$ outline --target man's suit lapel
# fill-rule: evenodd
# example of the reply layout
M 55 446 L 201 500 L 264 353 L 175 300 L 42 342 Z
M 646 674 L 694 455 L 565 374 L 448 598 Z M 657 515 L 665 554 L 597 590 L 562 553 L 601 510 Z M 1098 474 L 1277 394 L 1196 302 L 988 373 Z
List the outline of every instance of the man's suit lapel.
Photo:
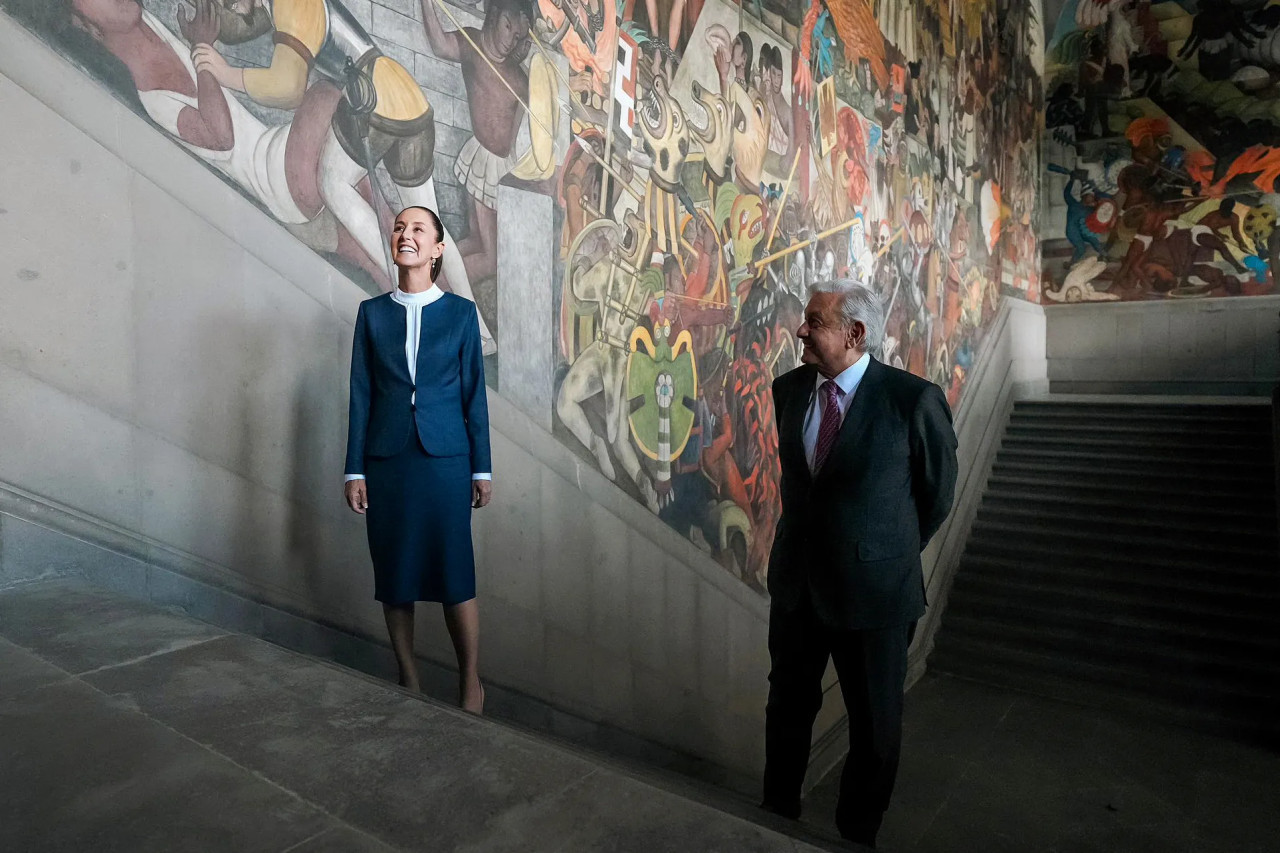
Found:
M 824 473 L 835 467 L 829 463 L 837 457 L 858 447 L 862 435 L 867 428 L 880 398 L 878 387 L 882 376 L 883 366 L 871 357 L 866 371 L 855 392 L 854 398 L 844 419 L 827 462 L 816 474 L 815 480 L 821 480 Z
M 798 460 L 797 468 L 802 471 L 805 479 L 812 479 L 807 461 L 803 443 L 803 435 L 805 418 L 813 397 L 815 385 L 815 371 L 810 369 L 801 371 L 787 397 L 782 419 L 780 441 L 786 444 L 782 451 L 787 457 Z

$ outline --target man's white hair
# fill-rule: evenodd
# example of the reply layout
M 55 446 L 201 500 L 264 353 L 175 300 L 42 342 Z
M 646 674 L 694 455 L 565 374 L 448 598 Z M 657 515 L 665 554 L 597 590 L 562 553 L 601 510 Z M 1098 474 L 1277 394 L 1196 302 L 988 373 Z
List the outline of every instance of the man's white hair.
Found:
M 866 330 L 865 351 L 875 354 L 879 351 L 884 338 L 886 322 L 886 309 L 880 297 L 868 286 L 851 279 L 835 279 L 835 280 L 816 282 L 810 288 L 810 293 L 827 293 L 836 294 L 841 297 L 841 314 L 844 325 L 851 326 L 855 321 L 862 322 Z

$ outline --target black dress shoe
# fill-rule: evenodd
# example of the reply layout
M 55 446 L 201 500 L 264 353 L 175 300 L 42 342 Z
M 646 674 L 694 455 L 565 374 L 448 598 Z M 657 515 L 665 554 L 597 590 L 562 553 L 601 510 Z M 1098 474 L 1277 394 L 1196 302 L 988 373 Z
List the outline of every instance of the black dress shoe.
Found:
M 791 820 L 798 820 L 801 813 L 801 806 L 798 802 L 792 805 L 784 806 L 765 801 L 760 803 L 760 808 L 769 812 Z
M 876 849 L 876 839 L 882 820 L 881 816 L 862 820 L 839 822 L 838 828 L 843 839 L 865 848 Z

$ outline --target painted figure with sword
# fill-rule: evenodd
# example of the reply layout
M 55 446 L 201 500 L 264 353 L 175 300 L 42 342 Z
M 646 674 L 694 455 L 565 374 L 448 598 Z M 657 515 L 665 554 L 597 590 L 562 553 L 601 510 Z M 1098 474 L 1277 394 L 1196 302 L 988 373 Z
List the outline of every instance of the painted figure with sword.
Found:
M 434 183 L 435 125 L 433 109 L 410 72 L 392 58 L 385 56 L 361 25 L 339 0 L 220 0 L 220 42 L 237 45 L 271 32 L 274 47 L 270 66 L 263 68 L 232 67 L 212 46 L 202 45 L 192 57 L 198 70 L 209 70 L 223 87 L 243 92 L 263 106 L 296 110 L 305 100 L 310 71 L 340 87 L 345 94 L 335 113 L 325 146 L 340 146 L 348 155 L 349 169 L 328 169 L 319 178 L 332 212 L 370 257 L 389 263 L 378 217 L 369 203 L 358 204 L 360 183 L 368 176 L 371 193 L 379 190 L 372 171 L 380 162 L 400 190 L 400 204 L 419 204 L 434 209 L 437 205 Z M 444 278 L 450 290 L 469 299 L 473 298 L 469 279 L 447 230 Z M 486 355 L 496 351 L 496 343 L 481 317 L 481 335 Z

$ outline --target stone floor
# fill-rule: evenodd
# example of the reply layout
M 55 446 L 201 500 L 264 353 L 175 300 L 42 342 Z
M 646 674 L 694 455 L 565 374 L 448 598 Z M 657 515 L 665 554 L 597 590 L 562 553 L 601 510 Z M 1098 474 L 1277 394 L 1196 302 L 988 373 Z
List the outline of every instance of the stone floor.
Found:
M 60 581 L 0 589 L 0 850 L 9 853 L 191 851 L 195 853 L 367 853 L 373 851 L 727 851 L 808 851 L 821 849 L 646 782 L 573 750 L 405 693 L 374 679 L 146 604 Z
M 879 849 L 893 853 L 951 853 L 955 851 L 1033 853 L 1259 853 L 1280 851 L 1280 755 L 1194 732 L 1131 721 L 1101 712 L 940 675 L 927 675 L 907 693 L 903 756 L 893 801 L 878 840 Z M 819 828 L 832 825 L 836 779 L 828 778 L 809 795 L 804 820 Z
M 759 813 L 752 804 L 693 781 L 622 764 L 402 693 L 381 681 L 168 611 L 59 580 L 0 590 L 0 852 L 147 851 L 318 853 L 381 851 L 808 851 L 832 848 L 834 779 L 813 790 L 800 826 Z M 1065 853 L 1202 853 L 1280 850 L 1280 756 L 1187 731 L 1133 723 L 1099 712 L 932 674 L 908 692 L 903 763 L 879 846 L 890 853 L 1061 851 Z

